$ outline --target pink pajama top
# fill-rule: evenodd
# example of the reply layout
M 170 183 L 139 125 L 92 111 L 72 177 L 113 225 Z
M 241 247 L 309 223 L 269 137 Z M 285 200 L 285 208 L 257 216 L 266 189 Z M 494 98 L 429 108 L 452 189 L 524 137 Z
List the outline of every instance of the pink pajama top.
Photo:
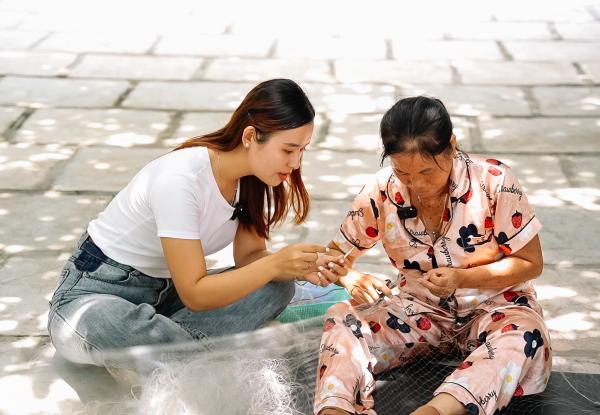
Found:
M 458 151 L 455 157 L 449 183 L 450 198 L 443 214 L 442 235 L 434 243 L 426 233 L 424 225 L 419 218 L 400 219 L 397 208 L 412 206 L 408 190 L 393 173 L 391 167 L 384 168 L 374 175 L 354 199 L 352 206 L 333 240 L 343 252 L 348 252 L 354 245 L 355 249 L 350 255 L 356 258 L 381 241 L 390 261 L 400 272 L 399 286 L 401 290 L 429 304 L 448 309 L 453 308 L 462 316 L 475 309 L 490 310 L 509 305 L 527 305 L 541 313 L 532 283 L 528 281 L 500 289 L 457 289 L 455 295 L 448 299 L 440 299 L 416 281 L 424 272 L 437 267 L 467 268 L 492 263 L 522 248 L 537 235 L 542 226 L 535 215 L 521 186 L 509 167 L 498 160 L 474 156 Z

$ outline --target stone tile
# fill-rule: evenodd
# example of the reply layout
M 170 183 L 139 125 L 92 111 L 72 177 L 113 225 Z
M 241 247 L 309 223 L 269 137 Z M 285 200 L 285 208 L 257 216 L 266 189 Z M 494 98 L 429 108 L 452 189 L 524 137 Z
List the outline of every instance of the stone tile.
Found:
M 188 33 L 184 33 L 180 35 L 164 35 L 154 50 L 156 54 L 179 54 L 222 57 L 227 56 L 266 57 L 275 40 L 271 36 L 233 35 L 200 35 L 194 36 L 192 42 Z
M 515 42 L 509 41 L 504 44 L 509 53 L 518 61 L 596 61 L 600 60 L 600 42 L 584 42 L 562 41 L 538 42 Z
M 156 37 L 152 35 L 138 34 L 130 31 L 127 35 L 118 32 L 106 31 L 101 34 L 82 31 L 67 33 L 55 33 L 36 46 L 36 50 L 50 50 L 76 52 L 80 53 L 85 52 L 124 53 L 137 53 L 142 54 L 147 52 L 155 41 Z
M 532 114 L 522 89 L 513 87 L 497 87 L 491 86 L 487 87 L 473 86 L 408 86 L 402 89 L 402 96 L 408 96 L 425 94 L 436 97 L 442 100 L 450 113 L 458 115 L 471 116 L 510 115 L 520 116 Z
M 72 195 L 61 195 L 55 192 L 32 195 L 5 192 L 0 194 L 0 251 L 6 254 L 15 254 L 21 252 L 37 250 L 71 250 L 88 224 L 109 202 L 109 198 L 102 196 Z
M 304 242 L 310 243 L 327 244 L 336 234 L 351 205 L 350 201 L 333 200 L 323 201 L 320 200 L 312 202 L 308 219 L 304 224 L 297 226 L 288 221 L 282 226 L 274 231 L 270 240 L 269 247 L 273 249 L 279 249 L 288 244 Z M 370 267 L 365 263 L 380 264 L 388 264 L 389 260 L 381 244 L 380 243 L 365 253 L 358 262 L 359 266 L 358 268 L 367 270 Z
M 14 145 L 4 143 L 0 143 L 0 188 L 3 190 L 22 190 L 26 189 L 30 190 L 43 188 L 49 174 L 57 164 L 71 157 L 73 153 L 73 149 L 61 147 L 56 145 L 40 146 L 31 146 L 26 144 Z
M 55 143 L 85 145 L 102 144 L 125 147 L 155 143 L 158 137 L 167 127 L 170 121 L 170 114 L 165 112 L 124 110 L 119 109 L 97 110 L 67 109 L 47 109 L 36 111 L 17 132 L 14 139 L 20 142 Z
M 516 119 L 505 118 L 501 119 L 480 119 L 480 125 L 483 148 L 489 152 L 505 152 L 536 153 L 540 152 L 559 153 L 566 151 L 593 152 L 600 150 L 600 142 L 596 139 L 600 131 L 600 126 L 597 120 L 591 119 L 561 118 L 548 118 Z
M 30 75 L 53 76 L 64 74 L 66 70 L 66 66 L 75 60 L 76 55 L 68 53 L 55 53 L 25 52 L 10 52 L 0 52 L 0 74 L 25 75 Z
M 0 142 L 2 139 L 2 133 L 7 130 L 12 123 L 25 111 L 20 108 L 0 108 Z
M 323 141 L 319 142 L 317 147 L 323 149 L 346 151 L 359 151 L 375 153 L 379 153 L 382 149 L 379 131 L 381 119 L 384 114 L 340 114 L 332 114 L 327 133 Z
M 386 111 L 395 103 L 395 92 L 394 87 L 385 85 L 348 84 L 340 85 L 329 85 L 303 84 L 302 86 L 305 90 L 317 112 L 363 113 L 369 113 Z
M 539 104 L 540 110 L 542 115 L 559 115 L 576 116 L 589 115 L 596 116 L 600 115 L 600 88 L 578 87 L 536 87 L 532 89 L 533 95 Z
M 204 61 L 199 58 L 161 57 L 151 56 L 128 56 L 106 55 L 86 55 L 83 59 L 69 74 L 70 77 L 89 77 L 144 80 L 148 79 L 167 80 L 189 80 Z
M 1 270 L 2 274 L 0 280 L 3 284 L 3 294 L 0 300 L 0 335 L 47 335 L 47 329 L 48 303 L 56 287 L 60 271 L 68 258 L 69 253 L 64 255 L 45 255 L 41 257 L 11 257 Z
M 129 86 L 128 82 L 122 81 L 78 80 L 29 78 L 6 77 L 0 81 L 0 105 L 11 105 L 26 106 L 38 108 L 50 106 L 74 106 L 79 107 L 112 106 L 118 98 Z
M 392 40 L 393 53 L 394 59 L 401 61 L 414 60 L 440 60 L 463 59 L 486 60 L 502 60 L 504 59 L 496 43 L 491 41 L 428 41 L 424 42 L 408 40 L 405 38 Z
M 104 368 L 86 365 L 78 365 L 70 363 L 57 355 L 47 336 L 1 336 L 0 341 L 0 352 L 2 356 L 2 373 L 0 377 L 0 387 L 4 390 L 10 390 L 13 397 L 18 397 L 18 399 L 0 399 L 0 412 L 15 414 L 67 414 L 102 413 L 123 414 L 123 403 L 127 398 L 130 390 L 116 383 Z
M 533 2 L 505 1 L 507 2 L 498 3 L 494 5 L 493 13 L 495 18 L 500 21 L 523 21 L 528 22 L 543 21 L 566 22 L 590 22 L 594 20 L 593 16 L 587 11 L 584 5 L 567 2 L 560 2 L 544 3 L 542 8 L 540 2 Z
M 450 66 L 446 63 L 425 61 L 408 63 L 404 62 L 388 61 L 344 60 L 339 60 L 335 62 L 335 71 L 336 77 L 339 81 L 347 83 L 372 82 L 400 85 L 408 83 L 420 83 L 433 84 L 437 83 L 446 84 L 452 83 L 452 71 Z
M 585 188 L 598 188 L 600 185 L 600 166 L 597 156 L 590 156 L 579 155 L 575 156 L 569 156 L 565 157 L 571 181 L 573 182 L 575 186 Z
M 5 50 L 12 50 L 14 51 L 27 49 L 43 38 L 49 33 L 41 31 L 3 30 L 0 30 L 0 49 Z
M 192 110 L 228 111 L 234 109 L 239 105 L 243 98 L 255 85 L 250 83 L 199 82 L 174 83 L 149 81 L 140 83 L 129 95 L 123 103 L 123 107 Z
M 208 112 L 204 113 L 189 113 L 185 115 L 179 124 L 179 127 L 172 137 L 161 141 L 166 147 L 174 147 L 190 138 L 213 132 L 225 126 L 229 120 L 232 114 L 231 112 Z M 317 114 L 314 121 L 315 125 L 312 138 L 312 142 L 316 142 L 320 136 L 323 128 L 323 119 L 321 115 Z
M 189 113 L 185 114 L 179 124 L 179 126 L 173 137 L 163 140 L 163 145 L 170 147 L 174 147 L 190 138 L 212 132 L 226 125 L 232 114 L 231 112 L 207 112 L 205 113 Z
M 366 179 L 381 168 L 379 162 L 379 154 L 375 153 L 355 152 L 334 152 L 326 150 L 306 151 L 302 164 L 302 172 L 306 187 L 313 199 L 343 199 L 352 200 L 354 196 L 362 187 Z
M 595 84 L 600 84 L 600 63 L 582 63 L 581 65 L 586 74 L 589 74 L 591 78 Z
M 600 23 L 557 23 L 555 26 L 557 31 L 563 39 L 572 40 L 592 40 L 597 41 L 600 37 Z
M 511 39 L 528 40 L 551 40 L 553 37 L 548 28 L 547 23 L 537 22 L 539 23 L 521 22 L 493 22 L 470 22 L 467 24 L 454 24 L 445 31 L 450 38 L 460 40 L 507 40 Z
M 380 154 L 382 150 L 380 135 L 380 124 L 383 114 L 358 114 L 354 115 L 350 114 L 332 114 L 327 134 L 324 138 L 318 145 L 319 148 L 343 151 L 364 151 Z M 467 152 L 472 148 L 470 137 L 470 121 L 459 117 L 453 117 L 454 132 L 457 136 L 459 146 Z
M 556 264 L 571 265 L 575 264 L 586 265 L 598 265 L 597 244 L 597 236 L 600 231 L 600 218 L 597 212 L 600 205 L 596 204 L 595 210 L 583 209 L 579 206 L 569 206 L 564 203 L 556 206 L 535 206 L 535 210 L 541 222 L 545 225 L 540 234 L 544 256 L 544 262 L 548 264 Z M 596 203 L 600 199 L 596 196 Z
M 599 338 L 590 334 L 600 329 L 599 310 L 595 305 L 600 301 L 600 296 L 597 290 L 590 290 L 590 286 L 596 286 L 600 281 L 600 269 L 596 266 L 570 266 L 546 266 L 542 275 L 534 281 L 539 301 L 544 310 L 544 316 L 551 333 L 554 354 L 561 356 L 586 355 L 597 356 Z M 578 372 L 586 371 L 579 368 Z M 564 371 L 564 364 L 560 364 Z
M 22 22 L 26 15 L 25 13 L 17 12 L 12 12 L 4 10 L 0 16 L 0 29 L 8 29 L 17 25 Z
M 457 61 L 453 63 L 458 70 L 464 84 L 512 85 L 582 84 L 581 78 L 571 64 L 564 62 L 487 62 Z
M 252 59 L 228 58 L 226 59 L 216 59 L 209 64 L 203 75 L 204 79 L 231 81 L 249 81 L 256 82 L 274 78 L 289 78 L 298 81 L 329 82 L 335 82 L 328 64 L 325 60 L 275 59 Z
M 336 37 L 324 36 L 317 39 L 308 39 L 303 36 L 283 37 L 278 40 L 276 51 L 276 56 L 282 58 L 301 58 L 324 59 L 340 59 L 344 58 L 359 59 L 384 59 L 386 56 L 386 46 L 383 39 L 366 36 L 356 36 Z
M 81 148 L 65 167 L 54 183 L 53 188 L 60 191 L 103 191 L 116 193 L 126 186 L 130 179 L 145 165 L 151 161 L 169 152 L 165 149 L 151 149 L 141 148 L 131 149 L 99 148 Z

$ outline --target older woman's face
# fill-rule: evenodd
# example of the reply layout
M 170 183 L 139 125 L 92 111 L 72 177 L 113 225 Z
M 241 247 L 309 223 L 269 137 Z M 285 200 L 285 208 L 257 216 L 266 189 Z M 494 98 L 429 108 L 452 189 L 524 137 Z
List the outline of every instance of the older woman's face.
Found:
M 425 198 L 435 196 L 447 190 L 449 177 L 452 167 L 452 158 L 453 154 L 442 154 L 434 157 L 436 158 L 423 157 L 417 153 L 399 153 L 390 156 L 391 165 L 395 176 L 415 194 Z

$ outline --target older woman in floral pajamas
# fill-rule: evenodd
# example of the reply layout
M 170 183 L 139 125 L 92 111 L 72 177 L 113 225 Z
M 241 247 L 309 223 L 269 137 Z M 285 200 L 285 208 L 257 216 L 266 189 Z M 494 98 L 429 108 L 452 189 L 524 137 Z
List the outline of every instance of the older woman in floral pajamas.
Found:
M 400 272 L 398 286 L 392 290 L 374 276 L 353 271 L 339 281 L 357 301 L 339 303 L 330 309 L 325 319 L 318 369 L 314 409 L 316 414 L 374 414 L 374 375 L 409 362 L 413 358 L 458 347 L 467 357 L 438 388 L 430 402 L 415 410 L 412 414 L 501 414 L 513 396 L 539 393 L 545 389 L 551 369 L 551 350 L 549 337 L 531 280 L 541 273 L 543 263 L 538 234 L 541 227 L 518 181 L 508 166 L 495 159 L 474 157 L 458 150 L 447 111 L 439 100 L 423 97 L 402 99 L 386 113 L 380 126 L 385 155 L 391 159 L 391 167 L 380 170 L 357 196 L 330 247 L 349 254 L 350 263 L 381 240 L 391 262 Z

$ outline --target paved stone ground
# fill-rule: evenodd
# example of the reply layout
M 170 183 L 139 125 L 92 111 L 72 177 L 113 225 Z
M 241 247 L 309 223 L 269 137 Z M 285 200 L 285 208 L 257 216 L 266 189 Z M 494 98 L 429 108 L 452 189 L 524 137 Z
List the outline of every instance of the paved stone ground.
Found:
M 600 261 L 596 251 L 600 226 L 600 3 L 591 1 L 562 1 L 412 2 L 248 2 L 222 1 L 203 9 L 201 2 L 185 1 L 156 2 L 0 0 L 0 414 L 32 413 L 77 413 L 105 411 L 94 402 L 112 402 L 127 393 L 101 369 L 70 366 L 55 355 L 46 333 L 47 304 L 62 265 L 86 225 L 141 166 L 187 137 L 218 128 L 255 82 L 274 77 L 290 77 L 302 83 L 319 112 L 318 126 L 304 164 L 306 179 L 315 203 L 309 222 L 298 230 L 286 224 L 273 238 L 272 247 L 299 240 L 327 242 L 364 177 L 378 166 L 378 122 L 381 115 L 397 98 L 422 92 L 442 97 L 452 113 L 460 145 L 467 151 L 497 155 L 516 169 L 545 226 L 542 235 L 546 266 L 537 286 L 554 342 L 557 368 L 600 373 Z M 375 248 L 364 260 L 371 269 L 385 271 L 383 250 Z M 215 255 L 211 264 L 226 262 L 226 255 Z

